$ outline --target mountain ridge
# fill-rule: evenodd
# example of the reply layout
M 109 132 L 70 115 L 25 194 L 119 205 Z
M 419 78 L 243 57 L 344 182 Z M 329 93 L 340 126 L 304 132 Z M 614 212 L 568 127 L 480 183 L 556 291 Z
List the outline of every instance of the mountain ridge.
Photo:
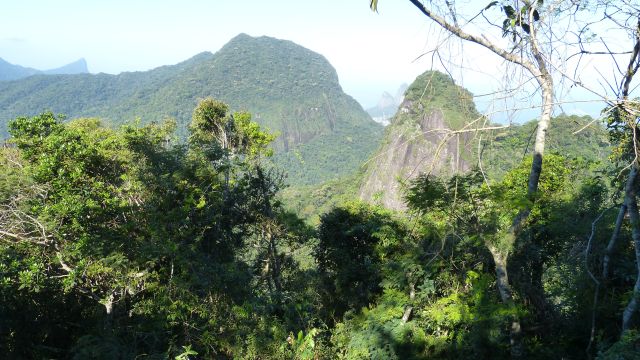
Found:
M 89 73 L 86 60 L 82 58 L 70 63 L 57 68 L 46 70 L 40 70 L 10 63 L 0 57 L 0 81 L 6 81 L 17 80 L 35 75 L 41 75 L 74 74 Z
M 315 183 L 335 178 L 355 171 L 375 149 L 382 134 L 382 127 L 374 122 L 356 101 L 342 90 L 337 73 L 325 57 L 290 41 L 263 36 L 255 38 L 244 33 L 233 38 L 216 53 L 203 52 L 175 65 L 168 65 L 141 72 L 125 72 L 118 74 L 36 75 L 23 79 L 0 83 L 0 135 L 6 135 L 6 123 L 17 116 L 34 115 L 44 110 L 65 114 L 69 117 L 100 117 L 115 125 L 140 119 L 142 123 L 172 118 L 177 120 L 179 134 L 185 139 L 192 111 L 200 98 L 213 97 L 230 105 L 231 109 L 249 111 L 262 126 L 280 134 L 273 147 L 277 150 L 273 160 L 276 164 L 288 170 L 291 175 L 290 182 Z

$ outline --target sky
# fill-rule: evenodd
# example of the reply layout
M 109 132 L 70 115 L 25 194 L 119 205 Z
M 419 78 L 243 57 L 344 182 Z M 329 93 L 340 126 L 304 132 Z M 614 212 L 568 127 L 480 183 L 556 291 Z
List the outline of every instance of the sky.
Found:
M 447 68 L 458 83 L 468 88 L 476 95 L 490 93 L 501 87 L 505 77 L 504 64 L 495 56 L 475 46 L 447 45 L 442 52 L 447 56 L 441 61 L 428 53 L 447 36 L 424 17 L 409 1 L 380 0 L 378 14 L 369 9 L 369 0 L 243 0 L 108 0 L 4 0 L 0 14 L 0 57 L 11 63 L 39 69 L 55 68 L 84 57 L 87 61 L 90 72 L 115 74 L 125 71 L 140 71 L 180 62 L 203 51 L 215 52 L 238 33 L 260 36 L 264 35 L 293 41 L 325 56 L 337 70 L 343 89 L 365 108 L 375 105 L 384 90 L 394 94 L 402 83 L 411 83 L 416 76 L 427 70 Z M 596 114 L 603 104 L 567 104 L 568 112 Z M 480 109 L 488 111 L 500 106 L 480 96 L 476 101 Z M 525 120 L 535 117 L 535 111 L 527 110 L 520 114 Z M 587 96 L 579 92 L 577 98 Z M 463 67 L 453 65 L 463 63 Z

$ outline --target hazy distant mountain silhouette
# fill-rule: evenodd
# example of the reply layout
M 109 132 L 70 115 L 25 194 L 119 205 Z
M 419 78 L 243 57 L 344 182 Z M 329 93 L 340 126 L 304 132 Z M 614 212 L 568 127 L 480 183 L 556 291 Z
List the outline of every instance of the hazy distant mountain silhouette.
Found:
M 0 57 L 0 81 L 16 80 L 38 74 L 47 74 L 51 75 L 56 74 L 77 74 L 88 73 L 87 61 L 83 58 L 76 61 L 58 68 L 47 70 L 39 70 L 9 63 Z

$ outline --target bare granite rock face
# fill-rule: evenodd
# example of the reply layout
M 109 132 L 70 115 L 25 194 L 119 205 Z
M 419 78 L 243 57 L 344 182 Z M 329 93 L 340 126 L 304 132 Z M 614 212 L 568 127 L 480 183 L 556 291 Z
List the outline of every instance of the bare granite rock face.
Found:
M 461 135 L 447 136 L 450 130 L 446 124 L 442 110 L 435 109 L 424 111 L 422 104 L 415 104 L 409 100 L 404 100 L 397 113 L 409 115 L 415 121 L 406 121 L 389 126 L 385 135 L 385 141 L 375 156 L 369 161 L 363 183 L 360 189 L 360 198 L 365 201 L 373 203 L 378 203 L 390 209 L 399 210 L 405 210 L 406 206 L 402 198 L 402 188 L 422 172 L 437 175 L 451 175 L 455 173 L 467 171 L 470 166 L 463 158 L 463 153 L 469 140 L 469 136 Z M 398 121 L 399 117 L 397 114 L 394 120 Z

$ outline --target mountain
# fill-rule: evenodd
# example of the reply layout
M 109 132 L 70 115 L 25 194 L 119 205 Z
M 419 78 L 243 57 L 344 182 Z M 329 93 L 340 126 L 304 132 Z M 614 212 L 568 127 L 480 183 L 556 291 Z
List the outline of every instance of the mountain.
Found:
M 88 70 L 86 60 L 82 58 L 74 62 L 58 68 L 44 71 L 12 64 L 0 58 L 0 81 L 16 80 L 38 74 L 75 74 L 88 73 Z
M 82 58 L 76 61 L 58 68 L 43 71 L 42 73 L 51 75 L 58 74 L 80 74 L 89 73 L 88 68 L 86 60 Z
M 336 178 L 354 171 L 368 158 L 378 145 L 382 135 L 382 126 L 374 122 L 355 100 L 342 91 L 336 71 L 323 56 L 291 42 L 268 37 L 252 37 L 241 33 L 214 54 L 204 52 L 176 65 L 164 66 L 146 72 L 130 72 L 117 75 L 100 74 L 54 75 L 38 75 L 17 81 L 0 82 L 0 130 L 6 137 L 6 124 L 10 119 L 23 115 L 33 115 L 44 110 L 65 114 L 69 117 L 99 117 L 114 125 L 139 119 L 143 122 L 160 121 L 166 118 L 176 118 L 179 133 L 184 139 L 191 114 L 199 99 L 210 96 L 225 102 L 234 110 L 248 110 L 261 125 L 280 135 L 274 146 L 276 150 L 274 162 L 288 171 L 290 183 L 310 184 Z
M 39 73 L 39 71 L 31 68 L 27 68 L 12 64 L 8 62 L 1 58 L 0 59 L 0 81 L 8 80 L 12 80 L 27 77 Z
M 500 127 L 485 120 L 476 110 L 471 93 L 458 85 L 447 75 L 438 72 L 428 71 L 417 78 L 406 91 L 403 102 L 387 128 L 381 146 L 367 164 L 359 191 L 359 197 L 366 201 L 379 203 L 391 209 L 402 210 L 406 207 L 402 199 L 403 186 L 421 173 L 446 176 L 469 170 L 474 167 L 481 167 L 488 181 L 498 180 L 508 171 L 518 165 L 525 157 L 530 156 L 532 148 L 531 140 L 537 125 L 536 121 L 513 125 L 500 129 L 479 132 L 469 131 L 454 134 L 451 130 L 459 130 L 474 120 L 484 120 L 475 124 L 474 128 L 486 126 Z M 546 149 L 549 153 L 558 153 L 568 158 L 591 164 L 604 163 L 611 152 L 608 135 L 604 127 L 588 116 L 561 115 L 554 118 L 547 136 Z
M 408 89 L 408 84 L 402 84 L 396 92 L 395 96 L 385 91 L 382 95 L 375 107 L 367 109 L 367 111 L 374 121 L 386 126 L 404 100 L 404 92 Z
M 399 210 L 404 209 L 402 198 L 402 184 L 425 172 L 442 175 L 447 175 L 469 169 L 470 150 L 468 148 L 471 137 L 466 134 L 449 137 L 448 131 L 460 129 L 471 120 L 480 116 L 476 110 L 471 93 L 455 84 L 449 76 L 436 71 L 428 71 L 418 77 L 406 90 L 402 104 L 386 129 L 382 144 L 373 157 L 368 163 L 360 191 L 360 198 L 366 201 L 379 202 L 388 208 Z

